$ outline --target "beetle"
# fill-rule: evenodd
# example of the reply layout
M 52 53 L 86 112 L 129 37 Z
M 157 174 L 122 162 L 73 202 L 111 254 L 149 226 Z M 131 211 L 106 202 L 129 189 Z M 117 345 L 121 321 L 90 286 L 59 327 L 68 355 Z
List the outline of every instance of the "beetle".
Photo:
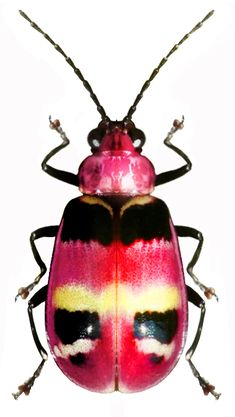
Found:
M 40 273 L 32 283 L 19 289 L 16 298 L 26 298 L 47 271 L 34 241 L 43 237 L 56 237 L 48 284 L 35 293 L 28 303 L 28 312 L 33 337 L 41 358 L 41 362 L 31 378 L 21 385 L 13 396 L 16 400 L 22 393 L 27 395 L 41 371 L 48 356 L 38 337 L 32 310 L 46 301 L 46 328 L 50 350 L 58 366 L 69 379 L 88 390 L 99 392 L 111 392 L 117 390 L 124 392 L 137 392 L 149 388 L 163 380 L 172 370 L 178 361 L 185 343 L 188 321 L 188 300 L 200 309 L 200 319 L 194 340 L 186 353 L 186 358 L 193 373 L 206 395 L 210 393 L 217 399 L 220 395 L 211 384 L 202 377 L 191 360 L 200 339 L 205 313 L 205 302 L 199 294 L 185 283 L 178 238 L 191 237 L 197 241 L 197 248 L 186 270 L 208 299 L 213 296 L 218 300 L 215 290 L 201 283 L 192 270 L 199 258 L 203 243 L 203 234 L 192 227 L 174 225 L 167 205 L 160 199 L 151 195 L 155 187 L 176 179 L 190 171 L 192 163 L 184 152 L 171 143 L 172 137 L 184 124 L 184 118 L 175 121 L 163 143 L 184 159 L 185 164 L 179 168 L 156 175 L 153 165 L 149 159 L 141 154 L 145 139 L 144 132 L 135 126 L 132 117 L 143 94 L 168 59 L 189 36 L 201 27 L 204 22 L 213 15 L 212 11 L 178 42 L 161 61 L 143 85 L 133 104 L 122 121 L 111 121 L 88 82 L 73 62 L 49 36 L 21 10 L 21 15 L 54 46 L 72 68 L 90 94 L 101 116 L 101 122 L 87 135 L 92 154 L 81 163 L 77 175 L 54 168 L 48 164 L 49 159 L 70 143 L 58 120 L 49 119 L 50 127 L 60 134 L 62 142 L 43 159 L 42 168 L 46 173 L 64 182 L 77 186 L 82 194 L 69 202 L 64 211 L 60 225 L 43 227 L 34 231 L 30 238 L 33 255 L 40 269 Z

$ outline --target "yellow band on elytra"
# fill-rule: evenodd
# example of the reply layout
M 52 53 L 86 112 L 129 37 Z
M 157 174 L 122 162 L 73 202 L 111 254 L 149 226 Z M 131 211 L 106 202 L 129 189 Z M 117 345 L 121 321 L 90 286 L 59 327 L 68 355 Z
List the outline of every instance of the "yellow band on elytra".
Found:
M 68 311 L 73 312 L 79 310 L 87 310 L 91 312 L 95 311 L 99 314 L 120 314 L 133 315 L 137 312 L 152 311 L 163 312 L 178 308 L 181 300 L 179 290 L 177 287 L 164 285 L 152 285 L 146 289 L 138 290 L 132 290 L 129 285 L 119 284 L 117 285 L 113 284 L 106 287 L 106 289 L 99 293 L 89 290 L 83 286 L 69 285 L 56 288 L 53 295 L 53 303 L 56 308 L 65 309 Z

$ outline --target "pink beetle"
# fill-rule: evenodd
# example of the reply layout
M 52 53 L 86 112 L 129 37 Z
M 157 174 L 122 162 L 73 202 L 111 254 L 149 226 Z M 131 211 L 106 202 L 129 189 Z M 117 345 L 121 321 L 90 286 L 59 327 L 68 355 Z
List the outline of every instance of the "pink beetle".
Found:
M 123 121 L 111 122 L 90 86 L 73 62 L 54 41 L 20 10 L 21 15 L 30 22 L 33 27 L 44 35 L 65 58 L 89 92 L 102 118 L 97 128 L 92 130 L 88 136 L 92 154 L 82 162 L 77 175 L 53 168 L 47 162 L 59 150 L 68 145 L 69 141 L 58 120 L 50 121 L 50 127 L 59 133 L 63 142 L 46 156 L 42 163 L 43 170 L 54 177 L 79 188 L 82 195 L 69 202 L 64 211 L 60 225 L 40 228 L 33 232 L 30 239 L 34 257 L 40 268 L 40 273 L 32 283 L 19 289 L 17 297 L 26 298 L 45 273 L 46 267 L 40 256 L 34 241 L 42 237 L 56 237 L 48 285 L 40 289 L 29 301 L 28 310 L 34 340 L 42 360 L 33 375 L 13 394 L 16 399 L 23 393 L 28 394 L 35 380 L 40 374 L 48 355 L 38 337 L 33 317 L 33 309 L 46 300 L 46 329 L 50 350 L 58 366 L 67 377 L 77 384 L 92 391 L 107 392 L 118 390 L 124 392 L 134 392 L 144 390 L 158 383 L 167 376 L 176 364 L 183 350 L 187 331 L 188 300 L 201 309 L 201 313 L 198 328 L 193 342 L 186 354 L 191 370 L 206 394 L 211 393 L 217 400 L 220 396 L 212 385 L 204 379 L 196 368 L 191 359 L 199 341 L 205 314 L 205 302 L 191 287 L 186 287 L 178 241 L 178 237 L 192 237 L 198 241 L 198 246 L 187 268 L 188 273 L 208 298 L 216 295 L 214 289 L 203 285 L 194 274 L 193 268 L 199 257 L 203 242 L 203 235 L 195 229 L 185 226 L 174 226 L 166 203 L 150 194 L 156 186 L 173 180 L 187 173 L 191 168 L 191 161 L 181 150 L 171 144 L 172 135 L 183 126 L 184 119 L 175 121 L 164 143 L 182 157 L 186 163 L 182 167 L 157 175 L 151 161 L 141 154 L 145 139 L 144 133 L 133 124 L 132 117 L 137 105 L 150 83 L 173 52 L 212 15 L 213 10 L 173 47 L 144 84 Z

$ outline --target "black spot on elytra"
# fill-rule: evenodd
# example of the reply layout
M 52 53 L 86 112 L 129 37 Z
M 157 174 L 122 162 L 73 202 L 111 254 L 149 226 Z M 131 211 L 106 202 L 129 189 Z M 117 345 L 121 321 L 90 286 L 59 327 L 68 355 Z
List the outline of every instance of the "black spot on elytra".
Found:
M 138 239 L 142 239 L 146 241 L 150 240 L 154 238 L 162 238 L 169 241 L 171 240 L 170 218 L 169 211 L 166 205 L 161 199 L 156 199 L 152 202 L 147 204 L 142 205 L 138 204 L 131 206 L 125 210 L 121 218 L 120 229 L 120 237 L 122 242 L 127 245 L 133 242 Z
M 153 338 L 157 340 L 163 344 L 169 344 L 173 338 L 176 333 L 178 322 L 177 310 L 169 310 L 163 313 L 153 312 L 147 312 L 142 313 L 136 312 L 134 319 L 134 337 L 138 339 L 149 338 Z
M 85 354 L 81 353 L 77 353 L 77 354 L 73 356 L 71 354 L 69 358 L 71 363 L 77 365 L 81 365 L 85 363 L 86 362 L 86 358 Z
M 60 339 L 63 344 L 71 344 L 79 339 L 83 339 L 87 338 L 91 340 L 94 340 L 100 337 L 101 332 L 100 327 L 99 317 L 97 312 L 82 311 L 70 312 L 64 309 L 56 309 L 54 317 L 55 331 L 57 335 Z
M 63 225 L 61 233 L 61 240 L 64 242 L 80 240 L 83 242 L 88 242 L 91 240 L 95 240 L 105 245 L 112 243 L 113 231 L 112 218 L 108 209 L 99 204 L 90 204 L 83 202 L 79 197 L 69 202 L 65 209 L 63 217 Z
M 164 357 L 165 356 L 159 356 L 153 353 L 153 354 L 150 355 L 149 358 L 150 361 L 155 364 L 160 364 L 162 361 Z

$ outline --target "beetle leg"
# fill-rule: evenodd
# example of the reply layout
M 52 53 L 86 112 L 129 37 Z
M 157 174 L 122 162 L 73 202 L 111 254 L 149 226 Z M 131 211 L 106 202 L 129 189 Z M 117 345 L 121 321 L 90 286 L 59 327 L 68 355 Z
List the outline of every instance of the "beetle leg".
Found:
M 53 156 L 69 144 L 69 140 L 64 132 L 61 127 L 60 124 L 59 120 L 52 121 L 50 115 L 49 118 L 50 128 L 55 130 L 59 133 L 62 140 L 62 144 L 58 146 L 49 152 L 43 160 L 41 165 L 43 170 L 48 174 L 55 178 L 72 185 L 78 186 L 78 178 L 75 174 L 68 172 L 56 169 L 47 164 L 47 163 L 52 156 Z
M 33 254 L 35 260 L 40 268 L 40 272 L 34 280 L 33 282 L 28 285 L 29 286 L 19 288 L 18 293 L 15 298 L 15 302 L 17 300 L 20 295 L 22 299 L 23 299 L 27 298 L 29 294 L 33 289 L 39 282 L 44 274 L 46 273 L 47 269 L 45 263 L 43 262 L 37 249 L 34 241 L 37 239 L 44 237 L 55 237 L 58 231 L 59 227 L 60 226 L 49 226 L 38 229 L 31 233 L 30 240 L 31 247 Z
M 178 130 L 183 128 L 184 119 L 183 115 L 181 121 L 175 120 L 174 119 L 173 125 L 171 129 L 166 137 L 163 143 L 183 158 L 186 162 L 186 164 L 181 167 L 177 169 L 165 172 L 162 173 L 156 176 L 155 185 L 156 186 L 172 181 L 182 176 L 191 170 L 192 164 L 190 160 L 184 152 L 174 145 L 172 145 L 171 140 L 173 136 Z
M 198 371 L 191 360 L 192 357 L 197 347 L 201 334 L 203 326 L 206 309 L 205 305 L 205 301 L 201 298 L 199 294 L 192 289 L 191 287 L 187 286 L 187 290 L 188 300 L 192 303 L 197 307 L 201 309 L 201 313 L 199 322 L 196 334 L 192 344 L 186 353 L 185 357 L 189 364 L 193 374 L 198 380 L 200 385 L 202 388 L 205 395 L 208 395 L 210 392 L 218 400 L 221 394 L 215 392 L 215 387 L 203 378 Z
M 198 240 L 198 245 L 194 254 L 192 258 L 187 267 L 187 271 L 193 280 L 195 284 L 199 286 L 199 288 L 203 291 L 205 296 L 209 299 L 213 296 L 215 296 L 215 297 L 218 302 L 218 298 L 215 292 L 214 288 L 208 287 L 201 283 L 195 274 L 194 275 L 193 269 L 195 265 L 199 258 L 201 251 L 203 243 L 203 237 L 202 233 L 195 229 L 190 227 L 182 226 L 175 226 L 175 229 L 179 237 L 190 237 L 195 239 Z
M 33 309 L 41 304 L 41 303 L 46 301 L 47 293 L 47 285 L 39 290 L 28 302 L 28 313 L 32 334 L 37 348 L 42 359 L 41 363 L 39 365 L 33 375 L 28 380 L 18 387 L 18 391 L 12 394 L 15 399 L 17 399 L 23 393 L 28 396 L 36 378 L 38 378 L 44 365 L 44 364 L 48 357 L 47 353 L 43 346 L 42 346 L 38 336 L 33 316 Z

